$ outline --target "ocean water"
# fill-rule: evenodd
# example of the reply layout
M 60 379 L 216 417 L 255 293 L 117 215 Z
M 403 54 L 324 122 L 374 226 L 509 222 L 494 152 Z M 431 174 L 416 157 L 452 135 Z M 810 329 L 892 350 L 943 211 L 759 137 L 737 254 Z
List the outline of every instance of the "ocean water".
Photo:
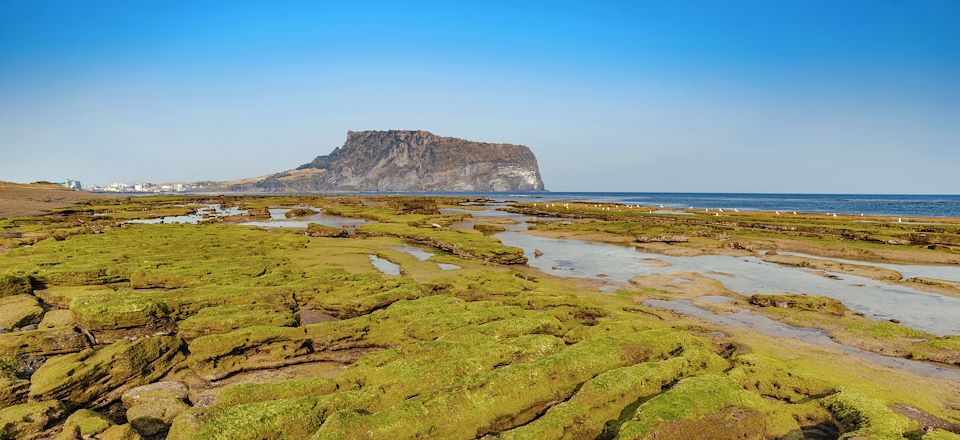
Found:
M 666 208 L 714 208 L 771 211 L 794 211 L 808 213 L 822 213 L 857 214 L 904 217 L 908 216 L 929 217 L 960 217 L 960 195 L 875 195 L 841 194 L 771 194 L 729 193 L 634 193 L 612 192 L 553 192 L 531 193 L 402 193 L 407 195 L 468 196 L 481 196 L 500 201 L 509 200 L 545 200 L 577 200 L 657 206 L 662 205 Z M 390 193 L 371 193 L 381 195 Z

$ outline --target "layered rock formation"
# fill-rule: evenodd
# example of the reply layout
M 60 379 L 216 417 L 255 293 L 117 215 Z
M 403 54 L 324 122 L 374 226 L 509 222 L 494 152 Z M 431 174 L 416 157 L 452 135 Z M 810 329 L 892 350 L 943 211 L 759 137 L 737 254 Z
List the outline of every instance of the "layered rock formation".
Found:
M 392 130 L 349 132 L 345 144 L 327 156 L 320 156 L 296 169 L 264 177 L 226 183 L 227 189 L 235 191 L 286 192 L 335 191 L 455 191 L 470 192 L 493 191 L 543 191 L 544 187 L 539 171 L 536 157 L 528 147 L 520 145 L 477 142 L 456 138 L 438 136 L 426 131 Z

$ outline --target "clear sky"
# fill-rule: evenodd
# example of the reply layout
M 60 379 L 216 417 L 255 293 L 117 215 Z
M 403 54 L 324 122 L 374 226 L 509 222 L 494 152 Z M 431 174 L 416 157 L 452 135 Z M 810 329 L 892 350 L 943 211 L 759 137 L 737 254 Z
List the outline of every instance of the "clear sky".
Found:
M 536 152 L 547 188 L 556 191 L 658 191 L 896 193 L 960 193 L 960 0 L 822 0 L 563 2 L 474 1 L 346 2 L 294 1 L 90 1 L 0 0 L 0 180 L 26 181 L 76 178 L 88 183 L 230 179 L 261 175 L 292 168 L 341 145 L 348 129 L 418 129 L 475 140 L 526 144 Z

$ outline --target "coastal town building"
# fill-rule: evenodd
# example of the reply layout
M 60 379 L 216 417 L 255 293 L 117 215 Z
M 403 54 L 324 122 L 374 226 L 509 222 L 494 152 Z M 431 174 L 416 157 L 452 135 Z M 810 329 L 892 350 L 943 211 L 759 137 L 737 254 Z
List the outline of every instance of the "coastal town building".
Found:
M 64 187 L 71 189 L 80 190 L 82 189 L 82 185 L 80 181 L 75 180 L 71 179 L 67 179 L 63 182 L 58 183 Z
M 206 186 L 202 182 L 186 183 L 157 184 L 145 182 L 139 183 L 129 183 L 115 182 L 103 186 L 93 185 L 89 185 L 82 188 L 88 191 L 96 192 L 135 193 L 173 193 L 186 192 L 203 188 Z

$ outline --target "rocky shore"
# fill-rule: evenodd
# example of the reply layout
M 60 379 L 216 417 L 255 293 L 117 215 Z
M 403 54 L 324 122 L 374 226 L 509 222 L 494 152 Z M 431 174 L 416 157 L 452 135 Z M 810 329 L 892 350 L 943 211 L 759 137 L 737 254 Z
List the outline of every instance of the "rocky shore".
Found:
M 891 368 L 799 340 L 709 322 L 643 304 L 650 298 L 696 300 L 719 296 L 728 300 L 712 304 L 720 314 L 738 307 L 794 325 L 823 329 L 835 340 L 886 355 L 957 364 L 956 337 L 938 337 L 898 324 L 867 319 L 835 300 L 814 295 L 742 295 L 721 285 L 718 274 L 675 273 L 635 278 L 614 292 L 597 291 L 590 281 L 551 275 L 528 265 L 527 252 L 497 238 L 527 227 L 595 239 L 630 236 L 629 245 L 671 247 L 699 254 L 745 255 L 761 245 L 803 243 L 810 247 L 848 246 L 878 256 L 950 262 L 954 255 L 948 237 L 916 244 L 866 243 L 840 231 L 849 225 L 817 224 L 817 237 L 761 217 L 716 220 L 652 217 L 642 214 L 575 213 L 514 203 L 510 210 L 570 221 L 486 220 L 470 207 L 487 201 L 454 198 L 293 196 L 244 196 L 236 197 L 160 197 L 85 201 L 46 215 L 0 218 L 0 371 L 0 438 L 114 439 L 411 438 L 612 438 L 635 439 L 730 438 L 832 439 L 841 438 L 958 439 L 960 382 Z M 794 270 L 854 271 L 898 284 L 890 272 L 769 256 Z M 386 274 L 370 263 L 375 259 L 397 266 L 399 274 Z M 196 224 L 172 221 L 199 210 L 205 213 Z M 328 216 L 365 222 L 325 224 Z M 897 237 L 914 233 L 891 227 L 886 236 Z M 669 268 L 663 261 L 650 261 L 650 267 Z M 154 218 L 155 224 L 129 222 Z

